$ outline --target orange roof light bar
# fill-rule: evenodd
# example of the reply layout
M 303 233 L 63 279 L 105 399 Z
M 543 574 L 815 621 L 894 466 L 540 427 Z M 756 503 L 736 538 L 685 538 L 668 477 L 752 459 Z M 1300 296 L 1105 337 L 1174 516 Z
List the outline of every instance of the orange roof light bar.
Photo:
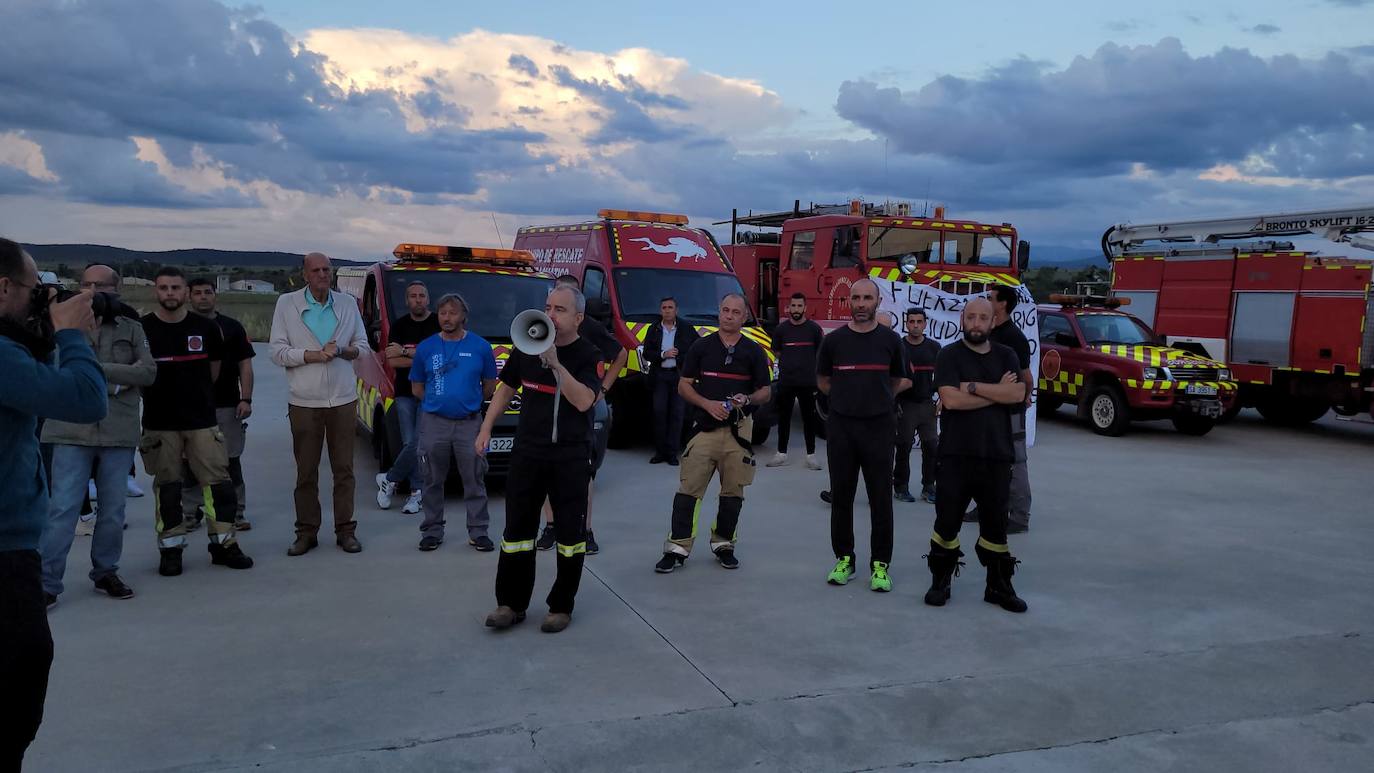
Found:
M 1049 296 L 1049 302 L 1067 307 L 1075 307 L 1098 306 L 1113 309 L 1130 304 L 1131 299 L 1127 297 L 1110 297 L 1086 295 L 1080 295 L 1060 294 L 1056 293 Z
M 528 250 L 515 250 L 456 246 L 401 243 L 393 251 L 393 256 L 400 260 L 435 262 L 457 262 L 480 263 L 496 265 L 532 266 L 535 257 Z
M 687 225 L 689 221 L 687 215 L 610 209 L 602 209 L 598 211 L 598 218 L 610 220 L 621 220 L 679 225 Z

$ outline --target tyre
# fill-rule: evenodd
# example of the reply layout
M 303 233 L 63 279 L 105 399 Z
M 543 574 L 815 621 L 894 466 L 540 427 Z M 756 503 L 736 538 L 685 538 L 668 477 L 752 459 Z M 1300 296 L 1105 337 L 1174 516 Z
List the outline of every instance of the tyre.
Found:
M 1086 406 L 1088 422 L 1094 432 L 1101 435 L 1115 437 L 1124 434 L 1130 421 L 1128 405 L 1120 389 L 1113 385 L 1102 385 L 1094 388 L 1087 397 Z
M 1216 421 L 1217 424 L 1227 424 L 1231 422 L 1237 417 L 1243 406 L 1239 397 L 1233 400 L 1231 405 Z
M 1301 398 L 1284 395 L 1274 395 L 1264 400 L 1257 405 L 1258 410 L 1266 421 L 1281 426 L 1299 426 L 1313 422 L 1324 416 L 1330 408 L 1329 403 L 1324 400 L 1309 398 Z
M 1210 432 L 1219 420 L 1202 416 L 1189 414 L 1173 417 L 1172 422 L 1177 431 L 1183 434 L 1194 436 L 1201 436 Z

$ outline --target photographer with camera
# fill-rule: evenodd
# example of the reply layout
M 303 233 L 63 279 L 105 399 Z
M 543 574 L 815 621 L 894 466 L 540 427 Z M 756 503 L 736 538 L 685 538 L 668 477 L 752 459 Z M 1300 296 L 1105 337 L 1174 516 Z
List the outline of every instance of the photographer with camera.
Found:
M 0 632 L 0 681 L 6 695 L 0 702 L 0 769 L 18 770 L 41 722 L 53 647 L 43 601 L 39 545 L 48 511 L 47 485 L 40 459 L 36 423 L 39 418 L 88 423 L 102 420 L 107 412 L 106 383 L 86 336 L 94 321 L 88 292 L 49 306 L 55 289 L 39 285 L 36 262 L 16 243 L 0 237 L 0 490 L 6 493 L 0 500 Z
M 157 375 L 157 365 L 150 350 L 141 323 L 122 314 L 118 298 L 119 274 L 109 266 L 93 264 L 83 272 L 81 285 L 94 291 L 96 326 L 90 337 L 107 382 L 108 416 L 97 423 L 47 421 L 42 430 L 42 441 L 53 445 L 51 476 L 51 506 L 41 543 L 45 600 L 51 608 L 64 590 L 63 579 L 79 512 L 94 467 L 97 510 L 90 551 L 92 566 L 89 576 L 97 589 L 117 599 L 129 599 L 135 594 L 117 575 L 123 544 L 127 478 L 140 437 L 140 388 L 152 385 Z

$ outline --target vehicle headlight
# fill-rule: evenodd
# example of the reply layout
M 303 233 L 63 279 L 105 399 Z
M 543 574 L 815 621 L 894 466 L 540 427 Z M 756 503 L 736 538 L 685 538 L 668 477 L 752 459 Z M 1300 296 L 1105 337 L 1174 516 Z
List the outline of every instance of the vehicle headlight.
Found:
M 1228 381 L 1232 380 L 1232 375 L 1230 370 L 1226 368 L 1218 369 L 1218 374 L 1217 379 L 1223 381 Z
M 1156 380 L 1171 380 L 1171 375 L 1168 369 L 1164 367 L 1159 367 L 1147 366 L 1143 368 L 1143 375 L 1145 380 L 1155 381 Z

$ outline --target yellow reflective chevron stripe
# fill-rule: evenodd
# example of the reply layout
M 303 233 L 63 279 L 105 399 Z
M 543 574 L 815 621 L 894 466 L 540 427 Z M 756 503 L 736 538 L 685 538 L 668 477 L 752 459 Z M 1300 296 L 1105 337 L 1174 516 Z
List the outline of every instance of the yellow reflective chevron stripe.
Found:
M 573 545 L 567 545 L 560 543 L 556 544 L 557 551 L 559 555 L 570 558 L 578 554 L 586 554 L 586 542 L 584 541 Z
M 940 537 L 938 533 L 932 531 L 931 538 L 931 542 L 939 546 L 948 550 L 957 550 L 961 546 L 957 535 L 951 540 L 947 541 Z
M 535 540 L 531 540 L 510 542 L 503 539 L 501 542 L 501 552 L 506 553 L 514 553 L 535 551 Z
M 1000 553 L 1009 553 L 1009 548 L 1007 544 L 1003 543 L 992 543 L 980 536 L 977 542 L 977 546 L 989 551 Z

